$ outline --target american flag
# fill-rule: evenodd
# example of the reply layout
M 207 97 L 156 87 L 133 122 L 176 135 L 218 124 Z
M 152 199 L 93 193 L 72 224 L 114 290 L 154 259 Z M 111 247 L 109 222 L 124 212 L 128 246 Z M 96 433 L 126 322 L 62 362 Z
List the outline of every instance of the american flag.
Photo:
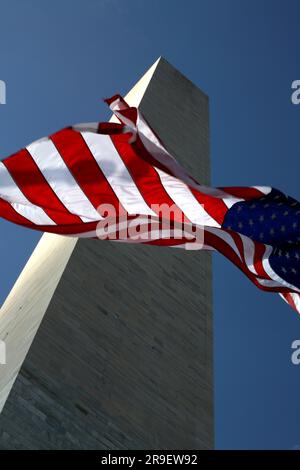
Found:
M 218 251 L 236 265 L 259 289 L 279 293 L 285 301 L 300 313 L 300 203 L 276 189 L 261 186 L 212 188 L 201 185 L 182 168 L 168 151 L 137 108 L 129 107 L 120 95 L 116 95 L 106 101 L 120 123 L 87 123 L 65 128 L 45 138 L 39 140 L 0 162 L 0 216 L 12 222 L 34 229 L 73 237 L 103 238 L 99 233 L 99 226 L 107 224 L 109 207 L 114 209 L 114 220 L 110 217 L 109 231 L 112 240 L 130 243 L 140 243 L 188 249 L 201 249 Z M 128 230 L 128 223 L 138 221 L 143 237 L 138 237 Z M 169 223 L 169 230 L 164 230 L 166 219 Z M 177 231 L 178 227 L 183 221 L 184 229 Z M 197 235 L 201 227 L 201 242 Z M 151 221 L 159 221 L 154 226 Z

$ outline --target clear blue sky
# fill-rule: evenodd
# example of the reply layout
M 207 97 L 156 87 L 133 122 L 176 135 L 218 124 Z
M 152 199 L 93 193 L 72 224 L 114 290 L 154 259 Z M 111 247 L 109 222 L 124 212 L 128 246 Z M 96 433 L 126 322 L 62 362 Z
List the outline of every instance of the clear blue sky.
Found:
M 107 119 L 108 113 L 100 99 L 118 92 L 125 93 L 161 54 L 192 80 L 210 96 L 212 180 L 214 186 L 238 185 L 271 185 L 279 188 L 299 200 L 299 138 L 300 106 L 291 105 L 291 81 L 300 79 L 299 50 L 300 31 L 299 26 L 300 2 L 291 0 L 126 0 L 0 0 L 0 79 L 7 82 L 7 104 L 0 107 L 0 158 L 4 157 L 39 137 L 72 123 Z M 290 359 L 292 341 L 300 338 L 300 318 L 275 295 L 260 292 L 228 262 L 218 255 L 214 255 L 214 288 L 216 443 L 218 448 L 300 448 L 299 420 L 300 416 L 300 366 L 293 366 Z M 38 234 L 0 220 L 0 301 L 3 301 L 39 238 Z

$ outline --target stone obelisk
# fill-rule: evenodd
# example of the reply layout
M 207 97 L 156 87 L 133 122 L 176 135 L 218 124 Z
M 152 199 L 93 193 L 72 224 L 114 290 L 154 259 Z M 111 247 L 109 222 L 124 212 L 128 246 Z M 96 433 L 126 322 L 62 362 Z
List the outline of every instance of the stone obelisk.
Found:
M 58 236 L 44 235 L 0 311 L 0 339 L 6 343 L 7 364 L 0 367 L 0 449 L 209 449 L 213 447 L 212 315 L 211 259 L 209 253 L 176 249 L 125 244 L 94 240 L 79 240 Z M 208 97 L 164 59 L 160 57 L 125 97 L 129 104 L 140 107 L 141 111 L 169 150 L 188 171 L 203 184 L 209 184 L 209 130 Z

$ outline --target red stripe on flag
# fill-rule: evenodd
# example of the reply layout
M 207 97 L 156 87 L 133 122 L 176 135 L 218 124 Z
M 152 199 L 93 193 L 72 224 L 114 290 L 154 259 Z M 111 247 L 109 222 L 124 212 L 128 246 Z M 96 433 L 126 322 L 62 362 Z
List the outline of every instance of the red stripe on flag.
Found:
M 199 203 L 202 204 L 206 212 L 213 218 L 221 225 L 222 225 L 225 216 L 228 210 L 228 208 L 225 203 L 221 199 L 206 195 L 199 191 L 195 189 L 190 187 L 191 191 Z
M 247 200 L 249 199 L 263 197 L 261 196 L 265 196 L 265 194 L 258 190 L 258 189 L 250 187 L 220 187 L 221 190 L 235 197 Z
M 5 160 L 3 162 L 12 177 L 19 188 L 30 202 L 42 208 L 53 221 L 57 224 L 75 224 L 81 221 L 79 217 L 70 213 L 56 195 L 46 180 L 26 148 L 11 156 Z
M 119 210 L 122 207 L 116 195 L 109 184 L 88 147 L 81 134 L 75 130 L 68 128 L 60 131 L 50 136 L 50 137 L 71 173 L 82 190 L 96 210 L 102 204 L 111 204 L 119 214 Z M 122 213 L 126 213 L 125 208 Z
M 141 148 L 137 154 L 136 147 L 128 143 L 128 135 L 124 134 L 116 135 L 110 137 L 117 151 L 124 162 L 134 181 L 145 201 L 151 208 L 153 204 L 160 205 L 164 204 L 170 207 L 175 206 L 174 202 L 166 192 L 162 184 L 158 174 L 151 164 L 140 157 Z M 187 220 L 181 210 L 176 206 L 175 214 L 171 212 L 171 220 L 176 220 L 180 222 Z
M 164 238 L 156 240 L 152 240 L 144 242 L 143 243 L 143 244 L 150 245 L 158 246 L 175 247 L 178 245 L 180 245 L 188 243 L 194 243 L 194 240 L 188 239 L 190 238 L 183 237 L 182 239 L 168 238 Z
M 109 122 L 107 123 L 103 122 L 102 124 L 102 122 L 98 124 L 98 127 L 97 132 L 100 134 L 104 134 L 108 135 L 113 134 L 118 134 L 123 133 L 124 125 L 120 123 L 113 123 Z
M 68 235 L 73 236 L 78 234 L 79 237 L 85 233 L 91 232 L 97 229 L 98 222 L 93 222 L 85 223 L 81 222 L 76 224 L 61 224 L 57 226 L 33 225 L 30 227 L 36 230 L 61 235 Z
M 117 101 L 118 101 L 122 104 L 124 108 L 128 108 L 129 107 L 128 105 L 121 95 L 117 94 L 115 95 L 114 95 L 110 98 L 108 98 L 104 99 L 104 103 L 105 101 L 110 107 L 111 105 L 111 104 Z
M 263 266 L 263 256 L 266 250 L 266 248 L 264 244 L 260 243 L 254 241 L 254 261 L 254 265 L 255 269 L 260 277 L 265 278 L 265 277 L 269 278 Z

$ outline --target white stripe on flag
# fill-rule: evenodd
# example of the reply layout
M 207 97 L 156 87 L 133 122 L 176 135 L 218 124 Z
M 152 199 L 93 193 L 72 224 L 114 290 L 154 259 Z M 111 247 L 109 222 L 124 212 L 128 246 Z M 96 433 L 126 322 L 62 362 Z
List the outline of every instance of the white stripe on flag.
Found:
M 245 262 L 248 268 L 251 272 L 257 276 L 258 274 L 254 265 L 255 245 L 253 241 L 248 237 L 241 234 L 239 234 L 240 239 L 241 238 L 243 245 Z
M 269 194 L 272 190 L 272 188 L 271 187 L 257 186 L 252 186 L 252 188 L 256 189 L 263 193 L 265 195 Z
M 235 204 L 238 202 L 244 201 L 244 199 L 233 197 L 235 196 L 229 196 L 229 195 L 225 193 L 224 198 L 223 196 L 223 201 L 224 203 L 227 207 L 229 209 Z
M 105 176 L 108 182 L 125 209 L 130 214 L 140 214 L 156 216 L 155 212 L 147 205 L 123 161 L 116 149 L 110 137 L 106 135 L 82 132 L 83 137 L 98 165 Z
M 220 227 L 220 224 L 208 214 L 200 203 L 199 203 L 190 190 L 187 185 L 178 179 L 156 168 L 155 168 L 160 178 L 162 184 L 164 188 L 168 194 L 177 206 L 188 218 L 192 223 L 205 226 L 207 225 L 209 226 Z
M 299 294 L 294 293 L 290 293 L 291 296 L 296 306 L 298 312 L 300 313 L 300 298 Z
M 221 229 L 219 229 L 212 227 L 205 227 L 205 230 L 211 233 L 212 233 L 225 242 L 238 256 L 241 261 L 243 262 L 243 260 L 240 253 L 238 248 L 232 236 L 227 232 Z
M 18 187 L 5 166 L 1 161 L 0 164 L 0 197 L 10 203 L 14 210 L 27 219 L 33 223 L 37 225 L 55 225 L 55 222 L 51 219 L 49 217 L 43 209 L 31 203 L 25 196 Z
M 71 213 L 79 216 L 83 222 L 97 221 L 103 219 L 91 203 L 74 178 L 51 140 L 47 138 L 43 138 L 29 145 L 27 149 L 52 189 L 60 200 L 69 211 Z
M 272 246 L 267 246 L 266 251 L 266 253 L 263 259 L 263 265 L 264 269 L 267 273 L 271 279 L 278 283 L 278 286 L 283 286 L 296 291 L 300 293 L 300 289 L 294 286 L 283 279 L 276 273 L 275 273 L 270 264 L 269 259 L 270 256 L 273 250 Z

